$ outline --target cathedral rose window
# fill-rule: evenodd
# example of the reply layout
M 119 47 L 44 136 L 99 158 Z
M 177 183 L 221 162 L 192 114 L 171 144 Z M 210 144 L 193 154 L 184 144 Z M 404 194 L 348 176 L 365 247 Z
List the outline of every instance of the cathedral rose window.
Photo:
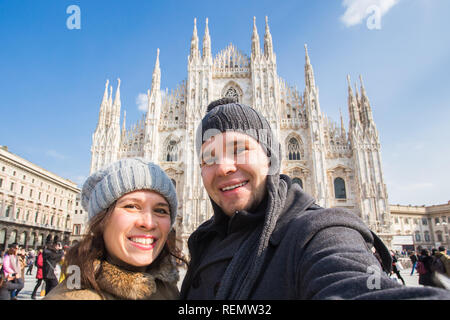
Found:
M 238 102 L 239 100 L 239 95 L 236 89 L 232 87 L 230 87 L 226 92 L 224 96 L 224 97 L 228 97 L 235 98 Z

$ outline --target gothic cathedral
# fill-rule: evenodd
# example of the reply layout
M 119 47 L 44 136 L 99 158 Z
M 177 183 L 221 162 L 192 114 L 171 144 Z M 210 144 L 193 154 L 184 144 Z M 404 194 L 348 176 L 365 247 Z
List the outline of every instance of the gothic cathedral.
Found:
M 187 239 L 197 226 L 213 215 L 209 198 L 203 186 L 195 146 L 195 133 L 209 102 L 227 96 L 236 97 L 239 102 L 251 106 L 261 112 L 269 121 L 275 134 L 282 145 L 282 159 L 281 172 L 288 175 L 316 200 L 317 204 L 326 207 L 342 207 L 352 210 L 389 245 L 392 237 L 391 222 L 386 186 L 384 182 L 378 134 L 364 85 L 360 76 L 360 90 L 352 87 L 348 76 L 348 98 L 349 126 L 345 129 L 342 117 L 339 125 L 330 121 L 320 109 L 319 90 L 315 83 L 313 68 L 305 44 L 305 87 L 302 94 L 295 88 L 288 85 L 277 73 L 277 65 L 269 26 L 266 16 L 264 46 L 262 51 L 254 17 L 250 58 L 231 44 L 213 57 L 207 19 L 201 53 L 195 18 L 189 54 L 187 79 L 183 81 L 172 91 L 160 92 L 161 76 L 158 48 L 151 87 L 148 93 L 148 109 L 143 118 L 127 130 L 125 123 L 126 112 L 120 129 L 121 106 L 119 78 L 114 100 L 111 88 L 107 80 L 91 148 L 91 173 L 118 159 L 126 157 L 143 157 L 160 165 L 171 178 L 176 187 L 179 203 L 177 220 L 175 225 L 177 246 L 186 253 Z

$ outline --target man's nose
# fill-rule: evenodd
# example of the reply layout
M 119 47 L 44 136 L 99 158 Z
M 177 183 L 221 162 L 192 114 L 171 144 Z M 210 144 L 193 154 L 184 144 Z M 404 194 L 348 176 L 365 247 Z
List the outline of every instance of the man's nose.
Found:
M 221 157 L 217 164 L 216 170 L 216 174 L 219 175 L 224 176 L 234 172 L 237 170 L 236 161 L 235 157 L 232 155 L 228 155 Z

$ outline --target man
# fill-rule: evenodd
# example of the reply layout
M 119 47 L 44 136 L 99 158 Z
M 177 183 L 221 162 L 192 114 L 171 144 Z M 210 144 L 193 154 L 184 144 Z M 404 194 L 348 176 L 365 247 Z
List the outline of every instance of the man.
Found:
M 448 277 L 450 277 L 450 258 L 446 253 L 446 248 L 443 246 L 439 246 L 439 247 L 435 254 L 436 261 L 436 265 L 438 264 L 439 266 L 436 271 L 446 275 Z
M 392 261 L 389 252 L 378 237 L 354 214 L 343 209 L 325 209 L 315 204 L 314 199 L 303 191 L 298 184 L 293 184 L 290 178 L 280 174 L 280 146 L 272 132 L 268 121 L 256 111 L 231 99 L 224 98 L 210 104 L 197 132 L 197 148 L 201 162 L 201 174 L 205 188 L 211 200 L 215 215 L 203 224 L 190 236 L 188 243 L 191 259 L 180 293 L 181 299 L 332 299 L 349 299 L 353 298 L 370 299 L 384 299 L 417 297 L 431 299 L 450 298 L 450 292 L 432 288 L 407 288 L 395 283 L 382 272 L 379 263 L 371 251 L 372 246 L 380 254 L 384 267 L 390 271 Z
M 57 276 L 55 272 L 56 270 L 56 266 L 62 258 L 64 253 L 63 252 L 61 242 L 51 243 L 47 245 L 43 252 L 43 277 L 46 285 L 45 289 L 46 295 L 55 287 L 58 285 L 58 280 Z
M 412 251 L 409 256 L 412 263 L 411 275 L 410 273 L 411 277 L 412 276 L 415 270 L 417 263 L 418 259 L 417 255 L 415 251 Z

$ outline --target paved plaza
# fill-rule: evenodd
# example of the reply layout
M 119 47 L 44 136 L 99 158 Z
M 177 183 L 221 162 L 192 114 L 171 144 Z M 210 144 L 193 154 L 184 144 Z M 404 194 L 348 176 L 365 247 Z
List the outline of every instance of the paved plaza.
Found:
M 31 300 L 31 294 L 37 281 L 35 277 L 37 268 L 33 268 L 33 272 L 32 275 L 25 275 L 25 284 L 24 289 L 20 292 L 18 296 L 18 300 Z M 401 274 L 404 279 L 407 286 L 411 287 L 415 287 L 420 286 L 418 283 L 418 275 L 415 271 L 412 277 L 410 274 L 412 269 L 405 269 L 401 271 Z M 40 290 L 39 289 L 36 297 L 36 301 L 42 299 L 39 294 Z M 393 280 L 394 282 L 396 277 L 393 275 Z M 181 285 L 181 281 L 180 279 L 179 285 Z M 184 276 L 184 271 L 183 274 L 179 276 Z

